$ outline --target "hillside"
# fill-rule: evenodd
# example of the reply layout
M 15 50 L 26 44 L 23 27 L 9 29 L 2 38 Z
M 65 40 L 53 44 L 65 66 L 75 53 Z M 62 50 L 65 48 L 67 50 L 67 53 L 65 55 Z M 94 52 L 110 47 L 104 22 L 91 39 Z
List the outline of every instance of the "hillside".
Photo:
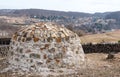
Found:
M 112 12 L 106 15 L 105 18 L 108 19 L 116 19 L 118 22 L 120 19 L 120 11 L 116 11 L 118 12 Z
M 74 17 L 88 17 L 92 15 L 93 14 L 79 12 L 71 12 L 59 11 L 51 10 L 37 9 L 19 9 L 21 10 L 15 9 L 1 9 L 0 11 L 0 15 L 4 15 L 13 16 L 27 16 L 31 17 L 38 16 L 36 17 L 47 16 L 45 17 L 52 16 L 61 16 Z
M 96 34 L 86 35 L 81 37 L 81 40 L 83 44 L 86 43 L 114 43 L 119 41 L 120 39 L 120 30 L 116 30 L 116 31 L 104 33 L 100 34 Z
M 66 26 L 71 26 L 72 24 L 74 31 L 79 32 L 82 30 L 83 31 L 85 32 L 83 33 L 99 33 L 106 32 L 108 30 L 116 29 L 120 29 L 120 14 L 119 10 L 118 12 L 113 12 L 95 13 L 94 14 L 79 12 L 70 12 L 60 11 L 52 10 L 36 9 L 1 9 L 0 12 L 0 16 L 8 16 L 12 18 L 12 17 L 21 17 L 28 18 L 28 19 L 24 19 L 22 18 L 18 21 L 17 22 L 17 23 L 21 23 L 21 22 L 25 21 L 25 23 L 29 24 L 34 21 L 29 20 L 30 17 L 31 20 L 31 18 L 33 19 L 37 19 L 38 22 L 44 22 L 42 21 L 48 22 L 50 21 L 55 22 L 60 24 L 64 24 Z M 11 20 L 14 21 L 14 19 L 16 20 L 15 18 L 12 20 L 11 18 L 10 23 L 11 21 Z

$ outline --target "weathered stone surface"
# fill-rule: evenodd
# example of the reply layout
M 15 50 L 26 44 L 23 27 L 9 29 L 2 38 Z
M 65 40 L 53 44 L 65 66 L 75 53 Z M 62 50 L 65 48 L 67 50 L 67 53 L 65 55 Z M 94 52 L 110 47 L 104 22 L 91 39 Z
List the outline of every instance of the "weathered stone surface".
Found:
M 34 42 L 40 41 L 39 40 L 39 38 L 35 37 L 34 38 Z
M 14 34 L 12 39 L 11 41 L 11 45 L 10 52 L 12 53 L 10 57 L 9 56 L 9 61 L 10 65 L 8 66 L 12 67 L 12 70 L 19 68 L 23 69 L 27 69 L 24 71 L 30 72 L 31 70 L 29 69 L 31 69 L 37 73 L 38 73 L 44 70 L 45 71 L 51 71 L 49 70 L 53 69 L 53 71 L 60 69 L 58 68 L 63 68 L 67 69 L 68 68 L 76 68 L 80 66 L 80 65 L 84 60 L 84 53 L 80 43 L 80 39 L 76 34 L 69 30 L 64 27 L 57 25 L 53 23 L 38 23 L 34 25 L 31 25 L 28 27 L 19 31 Z M 63 72 L 65 71 L 60 71 Z
M 30 58 L 37 59 L 35 58 L 40 58 L 40 55 L 38 54 L 32 53 L 31 55 L 30 53 Z

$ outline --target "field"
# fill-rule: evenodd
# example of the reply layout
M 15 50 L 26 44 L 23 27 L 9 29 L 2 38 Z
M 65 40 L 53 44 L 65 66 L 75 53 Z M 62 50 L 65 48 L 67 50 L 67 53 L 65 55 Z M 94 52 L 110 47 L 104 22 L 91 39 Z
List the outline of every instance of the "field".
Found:
M 120 30 L 115 30 L 117 31 L 108 32 L 99 34 L 95 34 L 87 35 L 81 37 L 81 40 L 83 44 L 86 43 L 97 43 L 110 42 L 114 43 L 118 42 L 119 39 L 120 41 Z
M 56 76 L 55 77 L 120 77 L 120 53 L 116 54 L 115 53 L 115 58 L 113 59 L 106 59 L 107 55 L 108 54 L 98 53 L 89 53 L 91 54 L 86 54 L 85 57 L 85 63 L 83 68 L 76 70 L 77 73 L 75 74 L 64 75 Z M 9 72 L 7 73 L 1 73 L 0 77 L 42 77 L 42 76 L 28 75 L 30 76 L 24 75 L 20 76 L 12 74 Z M 6 68 L 6 64 L 3 62 L 6 61 L 2 58 L 1 57 L 0 64 L 0 69 L 4 68 L 5 66 Z M 54 76 L 47 76 L 49 77 L 53 77 Z

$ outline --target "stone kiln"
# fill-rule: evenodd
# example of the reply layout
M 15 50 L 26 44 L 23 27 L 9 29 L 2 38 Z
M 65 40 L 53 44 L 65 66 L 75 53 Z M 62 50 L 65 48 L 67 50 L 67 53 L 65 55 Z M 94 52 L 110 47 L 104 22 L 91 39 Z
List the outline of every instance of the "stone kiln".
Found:
M 24 71 L 30 72 L 32 71 L 38 73 L 47 71 L 48 72 L 52 70 L 54 71 L 55 70 L 72 68 L 76 68 L 80 66 L 80 65 L 84 60 L 84 53 L 82 47 L 80 43 L 80 39 L 77 34 L 76 34 L 62 26 L 59 26 L 54 23 L 46 22 L 48 23 L 38 23 L 34 25 L 30 25 L 29 27 L 22 29 L 14 34 L 11 41 L 10 55 L 9 60 L 10 65 L 9 65 L 12 69 L 16 69 L 20 70 L 20 69 Z M 63 72 L 65 71 L 64 69 Z

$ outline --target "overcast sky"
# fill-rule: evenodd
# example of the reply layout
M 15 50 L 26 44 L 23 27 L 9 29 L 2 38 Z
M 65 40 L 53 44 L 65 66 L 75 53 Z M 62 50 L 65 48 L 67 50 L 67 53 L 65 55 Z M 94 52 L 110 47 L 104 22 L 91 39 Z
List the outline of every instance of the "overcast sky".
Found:
M 120 0 L 0 0 L 0 9 L 27 9 L 31 8 L 44 9 L 53 10 L 68 11 L 84 12 L 92 13 L 96 12 L 100 12 L 113 11 L 120 11 Z

